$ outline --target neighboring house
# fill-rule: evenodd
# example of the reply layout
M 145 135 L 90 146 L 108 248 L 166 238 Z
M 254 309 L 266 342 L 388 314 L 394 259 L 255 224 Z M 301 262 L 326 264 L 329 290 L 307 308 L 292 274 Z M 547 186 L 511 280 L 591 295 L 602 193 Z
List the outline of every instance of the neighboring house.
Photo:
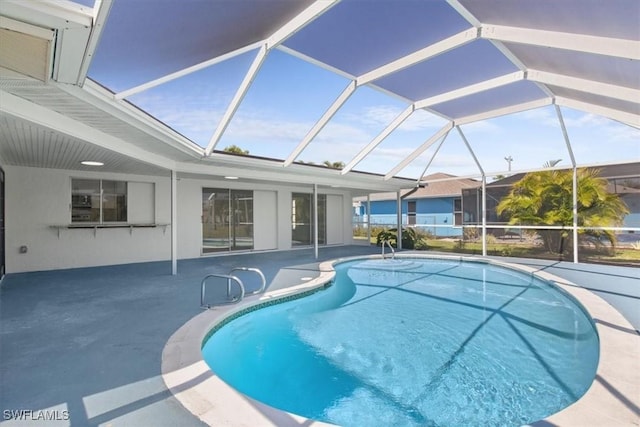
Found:
M 462 190 L 475 188 L 479 186 L 481 182 L 465 178 L 453 179 L 454 175 L 442 173 L 437 173 L 422 177 L 424 181 L 434 180 L 413 193 L 409 190 L 402 192 L 402 225 L 415 227 L 428 232 L 438 237 L 453 237 L 462 235 L 462 209 L 461 198 Z M 378 193 L 370 195 L 370 223 L 395 227 L 397 223 L 397 193 Z M 366 222 L 368 213 L 367 209 L 366 198 L 355 198 L 354 210 L 356 217 L 355 222 Z
M 640 227 L 640 162 L 596 167 L 600 171 L 599 176 L 605 178 L 609 181 L 609 191 L 619 194 L 631 212 L 624 218 L 623 227 Z M 506 224 L 507 219 L 499 216 L 495 210 L 501 199 L 510 192 L 512 185 L 524 177 L 525 173 L 520 173 L 486 184 L 487 194 L 487 224 Z M 481 187 L 477 188 L 462 190 L 463 220 L 465 225 L 481 225 Z M 500 235 L 502 231 L 494 228 L 490 233 Z

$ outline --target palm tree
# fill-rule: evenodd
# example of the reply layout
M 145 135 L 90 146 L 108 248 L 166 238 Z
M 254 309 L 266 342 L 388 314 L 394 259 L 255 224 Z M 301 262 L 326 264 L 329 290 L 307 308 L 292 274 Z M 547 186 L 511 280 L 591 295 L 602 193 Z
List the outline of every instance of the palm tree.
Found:
M 326 167 L 336 169 L 342 169 L 345 167 L 345 163 L 341 161 L 338 161 L 332 162 L 328 160 L 325 160 L 323 163 Z
M 248 155 L 250 151 L 241 148 L 236 145 L 232 145 L 224 148 L 223 151 L 228 153 L 242 155 Z
M 571 170 L 558 171 L 553 170 L 527 174 L 513 186 L 509 194 L 501 200 L 497 207 L 498 214 L 508 216 L 509 224 L 532 225 L 552 225 L 571 226 L 573 222 L 572 190 L 573 186 L 573 175 Z M 599 171 L 595 169 L 578 169 L 577 174 L 577 196 L 578 226 L 591 227 L 603 227 L 620 226 L 625 215 L 629 213 L 627 206 L 617 195 L 607 191 L 607 180 L 599 177 Z M 559 251 L 561 238 L 566 236 L 567 232 L 556 230 L 539 230 L 539 234 L 547 250 L 553 253 Z M 615 248 L 616 238 L 614 232 L 601 230 L 580 230 L 580 237 L 593 236 L 599 238 L 604 237 Z

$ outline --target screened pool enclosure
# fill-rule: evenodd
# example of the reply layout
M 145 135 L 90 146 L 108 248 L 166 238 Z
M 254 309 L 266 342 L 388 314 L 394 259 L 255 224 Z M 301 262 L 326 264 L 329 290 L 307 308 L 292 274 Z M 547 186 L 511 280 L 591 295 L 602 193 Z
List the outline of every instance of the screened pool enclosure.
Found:
M 235 251 L 275 250 L 372 241 L 372 225 L 351 203 L 357 197 L 363 207 L 369 195 L 383 192 L 396 194 L 396 228 L 425 228 L 410 217 L 405 195 L 414 189 L 435 184 L 423 178 L 437 171 L 477 181 L 477 191 L 451 208 L 454 221 L 429 220 L 431 228 L 459 227 L 457 244 L 478 254 L 528 255 L 499 245 L 506 236 L 540 245 L 548 231 L 559 235 L 563 245 L 549 252 L 574 261 L 589 260 L 580 251 L 612 250 L 605 236 L 615 234 L 618 246 L 637 250 L 640 143 L 640 4 L 634 0 L 504 1 L 500 0 L 366 1 L 347 0 L 143 1 L 97 0 L 58 1 L 3 0 L 0 10 L 0 161 L 7 184 L 6 264 L 14 271 L 95 265 L 98 252 L 103 264 L 171 259 L 175 269 L 176 259 Z M 492 220 L 494 182 L 529 172 L 567 174 L 562 217 Z M 582 199 L 581 168 L 602 170 L 613 165 L 625 169 L 607 182 L 624 187 L 626 210 L 612 220 L 598 220 Z M 72 182 L 89 184 L 96 196 L 72 198 Z M 106 200 L 99 183 L 121 183 Z M 354 221 L 361 235 L 353 238 Z M 23 246 L 34 249 L 27 252 L 13 250 Z

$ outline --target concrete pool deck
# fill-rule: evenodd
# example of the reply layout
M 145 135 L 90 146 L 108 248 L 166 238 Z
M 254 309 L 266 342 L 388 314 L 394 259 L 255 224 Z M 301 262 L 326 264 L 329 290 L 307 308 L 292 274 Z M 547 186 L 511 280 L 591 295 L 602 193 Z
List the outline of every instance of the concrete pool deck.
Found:
M 0 425 L 23 425 L 200 426 L 205 424 L 181 405 L 163 381 L 161 367 L 163 350 L 170 337 L 188 321 L 199 314 L 200 281 L 205 274 L 226 273 L 235 266 L 259 267 L 265 274 L 270 292 L 304 282 L 319 275 L 319 261 L 357 255 L 379 254 L 379 248 L 350 246 L 320 248 L 320 259 L 316 261 L 311 250 L 248 254 L 179 261 L 177 276 L 170 276 L 170 263 L 164 262 L 7 275 L 0 291 L 0 407 L 2 414 Z M 637 269 L 529 260 L 521 260 L 525 265 L 543 270 L 586 288 L 601 296 L 626 316 L 631 325 L 621 326 L 606 319 L 596 319 L 597 327 L 610 329 L 635 346 L 635 364 L 620 369 L 638 372 L 640 317 L 639 313 L 640 287 Z M 638 382 L 627 376 L 632 392 L 615 388 L 604 376 L 594 382 L 638 421 Z M 62 419 L 68 410 L 69 420 L 20 422 L 6 420 L 5 410 L 55 411 Z M 188 389 L 212 376 L 206 372 L 192 377 L 192 382 L 175 385 L 174 392 Z M 609 418 L 613 422 L 618 415 L 614 406 Z M 561 425 L 551 419 L 541 425 Z M 300 418 L 296 425 L 310 425 Z

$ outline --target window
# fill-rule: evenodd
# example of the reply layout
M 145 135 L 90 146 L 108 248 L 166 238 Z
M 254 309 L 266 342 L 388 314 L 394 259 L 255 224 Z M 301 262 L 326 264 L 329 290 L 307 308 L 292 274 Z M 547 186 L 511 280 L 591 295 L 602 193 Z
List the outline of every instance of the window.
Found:
M 415 225 L 416 223 L 416 210 L 417 202 L 414 200 L 410 201 L 408 201 L 408 225 Z
M 461 226 L 463 221 L 462 220 L 462 199 L 460 198 L 455 198 L 454 201 L 454 226 Z
M 122 181 L 83 179 L 72 179 L 71 208 L 71 223 L 84 223 L 127 222 L 127 183 Z

